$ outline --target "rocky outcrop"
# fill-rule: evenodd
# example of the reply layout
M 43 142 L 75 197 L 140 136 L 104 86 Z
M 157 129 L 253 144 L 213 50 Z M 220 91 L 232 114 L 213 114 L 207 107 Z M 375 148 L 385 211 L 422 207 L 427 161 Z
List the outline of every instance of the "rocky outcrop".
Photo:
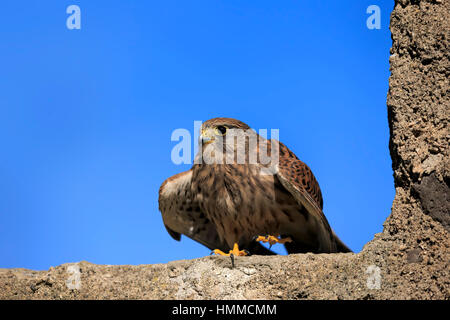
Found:
M 391 16 L 392 47 L 390 60 L 391 72 L 387 102 L 390 131 L 390 150 L 393 164 L 396 192 L 391 214 L 384 224 L 384 229 L 357 254 L 302 254 L 266 257 L 256 256 L 241 258 L 236 261 L 236 268 L 231 269 L 229 259 L 217 256 L 157 265 L 123 266 L 94 265 L 86 262 L 62 265 L 46 271 L 34 271 L 22 269 L 0 269 L 0 299 L 7 299 L 388 299 L 450 299 L 449 234 L 449 183 L 450 179 L 449 150 L 449 107 L 450 51 L 449 44 L 450 0 L 421 1 L 397 0 Z

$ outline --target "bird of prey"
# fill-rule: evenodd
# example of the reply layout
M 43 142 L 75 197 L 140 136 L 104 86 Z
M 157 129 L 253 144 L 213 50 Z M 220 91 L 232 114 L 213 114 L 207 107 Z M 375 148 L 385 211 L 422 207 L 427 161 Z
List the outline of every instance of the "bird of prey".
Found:
M 179 240 L 183 234 L 211 249 L 214 253 L 231 256 L 234 264 L 233 256 L 251 254 L 274 254 L 263 246 L 258 242 L 283 243 L 288 253 L 303 253 L 308 252 L 319 253 L 352 252 L 333 232 L 322 210 L 323 202 L 320 187 L 310 168 L 282 143 L 273 139 L 265 139 L 240 120 L 229 118 L 213 118 L 202 124 L 199 142 L 199 150 L 191 169 L 173 176 L 164 181 L 159 190 L 159 206 L 166 229 L 174 239 Z M 263 154 L 271 156 L 277 154 L 276 163 L 262 163 Z M 244 153 L 239 161 L 240 153 Z M 250 143 L 256 139 L 257 143 Z

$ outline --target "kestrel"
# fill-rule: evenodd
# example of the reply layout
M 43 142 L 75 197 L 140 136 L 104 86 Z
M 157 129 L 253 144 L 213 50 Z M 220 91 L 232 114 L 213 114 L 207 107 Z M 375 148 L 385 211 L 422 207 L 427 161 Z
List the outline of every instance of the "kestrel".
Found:
M 288 253 L 326 253 L 351 251 L 333 232 L 322 210 L 323 202 L 320 187 L 310 168 L 282 143 L 273 139 L 266 139 L 251 129 L 247 124 L 233 118 L 215 118 L 202 123 L 199 150 L 192 169 L 173 176 L 164 181 L 159 190 L 159 206 L 166 229 L 174 239 L 179 240 L 183 234 L 211 249 L 215 253 L 226 255 L 245 255 L 249 252 L 255 254 L 274 254 L 258 242 L 283 243 Z M 262 163 L 263 155 L 274 156 L 277 152 L 276 163 Z

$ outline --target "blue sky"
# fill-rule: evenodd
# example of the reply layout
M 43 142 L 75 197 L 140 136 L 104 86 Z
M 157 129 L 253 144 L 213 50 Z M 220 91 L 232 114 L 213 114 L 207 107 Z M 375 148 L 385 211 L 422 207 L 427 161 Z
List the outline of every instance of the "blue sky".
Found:
M 395 192 L 388 146 L 389 133 L 387 119 L 386 96 L 388 90 L 390 34 L 388 26 L 393 1 L 244 1 L 240 0 L 204 1 L 7 1 L 2 1 L 0 15 L 0 268 L 19 267 L 43 270 L 63 263 L 84 260 L 100 264 L 146 264 L 201 257 L 209 254 L 209 250 L 185 237 L 179 243 L 169 237 L 163 225 L 157 202 L 159 185 L 169 176 L 188 169 L 189 165 L 174 165 L 169 157 L 175 144 L 170 138 L 173 130 L 179 128 L 193 129 L 193 121 L 225 116 L 240 119 L 254 128 L 278 128 L 281 141 L 311 167 L 320 184 L 324 198 L 324 211 L 331 225 L 342 240 L 357 252 L 382 229 L 382 224 L 389 214 Z M 66 9 L 71 3 L 81 7 L 81 30 L 68 30 Z M 381 30 L 368 30 L 366 9 L 371 3 L 381 7 Z

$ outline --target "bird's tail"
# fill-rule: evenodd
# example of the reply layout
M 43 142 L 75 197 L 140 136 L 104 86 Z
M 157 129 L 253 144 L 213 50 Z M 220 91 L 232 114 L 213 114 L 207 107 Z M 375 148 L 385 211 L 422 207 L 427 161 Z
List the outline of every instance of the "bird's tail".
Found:
M 345 245 L 343 241 L 339 239 L 339 238 L 332 230 L 336 248 L 336 252 L 344 252 L 342 253 L 349 252 L 354 252 L 346 245 Z

